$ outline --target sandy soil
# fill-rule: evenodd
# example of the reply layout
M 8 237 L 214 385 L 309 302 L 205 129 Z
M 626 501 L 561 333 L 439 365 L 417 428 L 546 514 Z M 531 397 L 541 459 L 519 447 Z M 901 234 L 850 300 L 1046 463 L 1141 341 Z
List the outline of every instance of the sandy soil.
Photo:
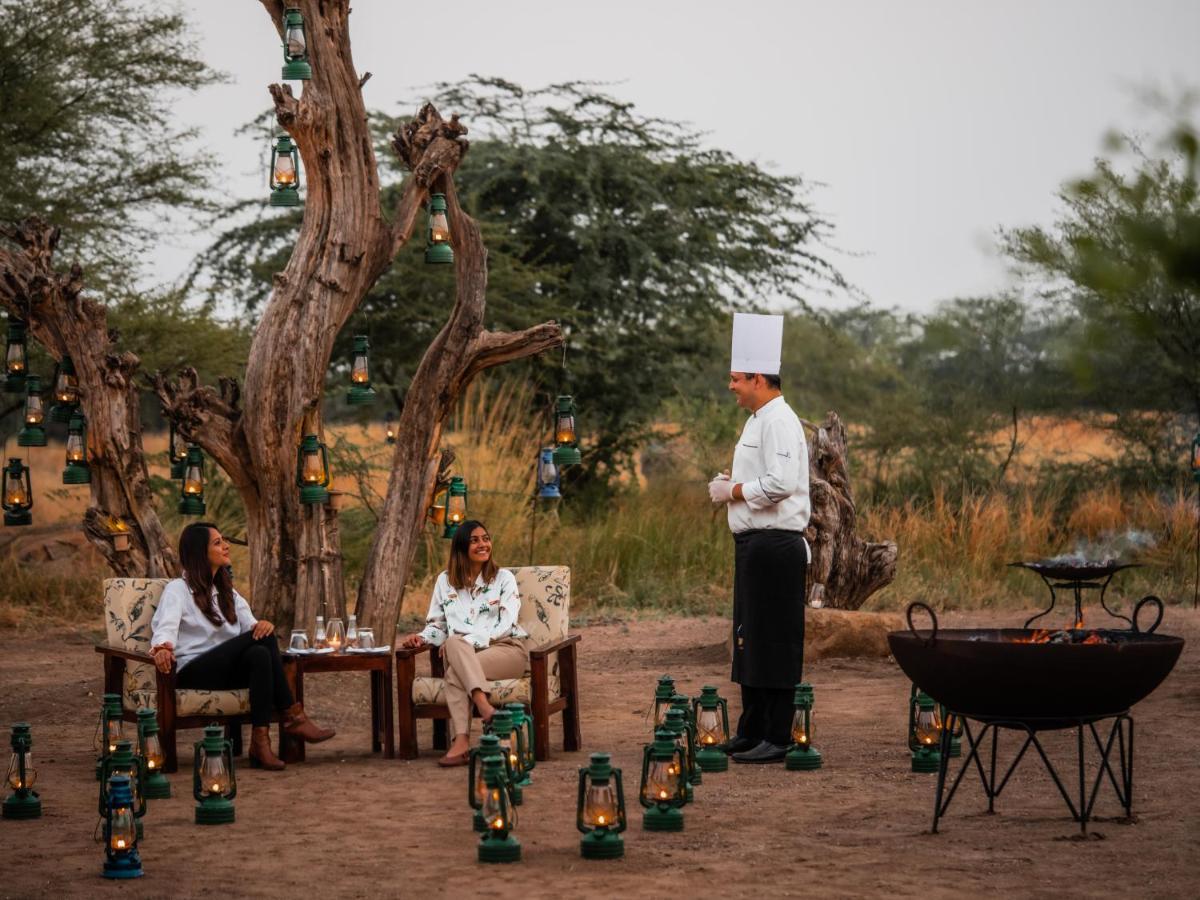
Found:
M 538 765 L 520 815 L 524 862 L 513 866 L 479 866 L 465 798 L 465 770 L 439 770 L 430 751 L 415 761 L 385 761 L 367 752 L 366 675 L 316 676 L 306 684 L 309 710 L 320 722 L 336 724 L 341 733 L 282 774 L 240 769 L 236 824 L 207 830 L 193 825 L 188 776 L 174 775 L 175 798 L 151 803 L 142 850 L 146 877 L 133 885 L 101 880 L 102 849 L 91 841 L 97 813 L 91 742 L 101 681 L 91 633 L 57 632 L 34 638 L 0 637 L 0 723 L 31 721 L 45 813 L 37 822 L 0 822 L 0 896 L 419 896 L 497 896 L 509 889 L 528 897 L 959 896 L 965 895 L 1194 897 L 1200 895 L 1200 614 L 1172 609 L 1163 630 L 1191 640 L 1169 681 L 1137 709 L 1136 824 L 1118 824 L 1119 808 L 1110 793 L 1101 798 L 1090 839 L 1082 841 L 1042 769 L 1027 759 L 998 804 L 998 815 L 988 816 L 979 783 L 965 782 L 938 835 L 929 834 L 934 778 L 910 773 L 904 737 L 907 682 L 890 660 L 822 660 L 808 667 L 817 698 L 815 734 L 827 764 L 818 772 L 788 773 L 780 767 L 731 766 L 727 773 L 706 775 L 680 835 L 642 833 L 635 799 L 624 861 L 582 861 L 573 822 L 576 770 L 587 754 L 562 754 L 557 733 L 553 760 Z M 722 619 L 674 619 L 583 627 L 582 668 L 584 750 L 611 750 L 635 786 L 647 706 L 656 675 L 669 671 L 688 692 L 713 682 L 728 690 Z M 1020 613 L 951 615 L 951 624 L 1018 624 Z

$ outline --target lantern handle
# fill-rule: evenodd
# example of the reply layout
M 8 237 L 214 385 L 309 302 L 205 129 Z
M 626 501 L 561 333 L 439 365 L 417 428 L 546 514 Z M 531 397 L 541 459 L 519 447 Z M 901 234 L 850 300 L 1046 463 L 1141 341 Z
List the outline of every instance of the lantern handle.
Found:
M 1131 617 L 1131 630 L 1135 633 L 1141 633 L 1150 634 L 1154 633 L 1164 616 L 1164 606 L 1160 598 L 1154 595 L 1146 595 L 1136 606 Z M 1143 632 L 1138 625 L 1138 616 L 1142 608 L 1146 605 L 1151 603 L 1157 606 L 1157 615 L 1150 627 Z
M 913 613 L 915 609 L 919 607 L 927 612 L 931 620 L 932 628 L 932 632 L 929 637 L 925 639 L 927 644 L 936 640 L 938 629 L 938 621 L 935 611 L 926 603 L 919 601 L 912 601 L 908 606 L 906 612 L 906 617 L 909 629 L 916 637 L 920 638 L 921 636 L 917 631 L 913 621 Z

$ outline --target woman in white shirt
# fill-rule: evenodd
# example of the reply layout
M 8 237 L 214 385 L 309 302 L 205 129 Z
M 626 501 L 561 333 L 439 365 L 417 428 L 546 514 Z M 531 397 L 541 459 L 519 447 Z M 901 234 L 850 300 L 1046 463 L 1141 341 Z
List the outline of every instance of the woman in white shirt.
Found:
M 272 622 L 255 619 L 246 600 L 231 585 L 229 545 L 215 526 L 209 523 L 191 523 L 180 534 L 179 553 L 183 577 L 171 580 L 165 587 L 152 620 L 151 653 L 159 670 L 166 672 L 178 666 L 176 685 L 180 688 L 219 690 L 250 688 L 252 735 L 248 754 L 252 767 L 280 770 L 285 764 L 272 752 L 269 734 L 270 719 L 280 710 L 284 715 L 284 732 L 314 743 L 332 738 L 336 732 L 319 728 L 307 718 L 301 705 L 295 702 L 285 678 Z
M 492 558 L 492 541 L 484 525 L 477 521 L 468 521 L 459 526 L 451 542 L 449 566 L 436 580 L 424 631 L 406 636 L 401 645 L 412 649 L 428 644 L 440 650 L 445 665 L 444 688 L 452 725 L 453 740 L 445 755 L 438 760 L 440 766 L 467 765 L 470 747 L 469 738 L 472 704 L 487 724 L 495 712 L 486 693 L 490 680 L 520 678 L 528 669 L 528 635 L 517 623 L 521 603 L 514 574 L 496 566 Z

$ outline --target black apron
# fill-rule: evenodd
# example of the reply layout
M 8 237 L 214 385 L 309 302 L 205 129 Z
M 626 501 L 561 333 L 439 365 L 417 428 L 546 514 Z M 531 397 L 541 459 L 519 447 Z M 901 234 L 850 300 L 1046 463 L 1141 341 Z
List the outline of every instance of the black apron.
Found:
M 744 686 L 768 688 L 791 688 L 801 680 L 803 658 L 807 555 L 801 532 L 763 529 L 734 533 L 735 550 L 732 681 Z

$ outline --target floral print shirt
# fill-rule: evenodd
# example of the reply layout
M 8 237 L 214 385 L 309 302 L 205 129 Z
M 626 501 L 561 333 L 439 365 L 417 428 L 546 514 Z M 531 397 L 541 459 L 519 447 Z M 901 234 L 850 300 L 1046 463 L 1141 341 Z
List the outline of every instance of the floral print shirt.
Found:
M 463 635 L 478 649 L 485 649 L 492 641 L 507 638 L 525 638 L 529 636 L 517 622 L 521 602 L 515 576 L 509 570 L 500 569 L 492 582 L 484 584 L 482 573 L 471 588 L 456 589 L 450 585 L 447 572 L 443 571 L 436 581 L 422 638 L 433 646 L 441 646 L 451 634 Z

